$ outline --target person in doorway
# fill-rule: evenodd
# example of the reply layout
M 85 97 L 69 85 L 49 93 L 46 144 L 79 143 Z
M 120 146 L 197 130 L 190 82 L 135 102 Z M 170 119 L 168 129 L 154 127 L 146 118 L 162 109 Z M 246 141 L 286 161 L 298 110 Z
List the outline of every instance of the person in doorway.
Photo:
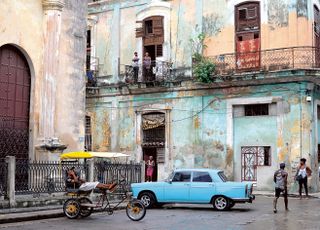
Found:
M 149 156 L 149 160 L 146 163 L 147 170 L 146 177 L 146 181 L 148 182 L 152 182 L 152 179 L 155 165 L 155 161 L 153 160 L 153 156 Z
M 280 165 L 280 169 L 277 170 L 274 174 L 275 192 L 275 197 L 273 202 L 274 210 L 273 208 L 274 213 L 277 213 L 277 201 L 280 196 L 281 192 L 283 194 L 285 206 L 285 208 L 288 212 L 288 200 L 287 187 L 287 183 L 288 173 L 284 171 L 285 167 L 285 163 L 281 163 Z
M 105 184 L 98 182 L 87 182 L 79 177 L 75 171 L 75 167 L 73 167 L 69 170 L 68 171 L 68 179 L 73 183 L 79 184 L 79 190 L 84 191 L 88 191 L 92 190 L 96 188 L 103 190 L 101 191 L 111 190 L 116 187 L 116 183 L 109 184 Z
M 308 177 L 311 176 L 312 172 L 312 170 L 307 166 L 306 165 L 306 160 L 305 158 L 301 158 L 300 161 L 300 163 L 297 169 L 297 172 L 295 178 L 297 182 L 298 180 L 299 186 L 299 195 L 301 200 L 302 198 L 302 185 L 304 186 L 306 195 L 306 199 L 308 199 Z
M 139 65 L 139 60 L 138 53 L 136 52 L 134 52 L 134 55 L 132 61 L 133 73 L 133 77 L 134 83 L 137 83 L 138 81 Z
M 151 78 L 151 57 L 150 57 L 148 52 L 146 52 L 143 60 L 144 74 L 145 72 L 144 77 L 147 80 L 145 81 L 149 81 L 153 80 Z

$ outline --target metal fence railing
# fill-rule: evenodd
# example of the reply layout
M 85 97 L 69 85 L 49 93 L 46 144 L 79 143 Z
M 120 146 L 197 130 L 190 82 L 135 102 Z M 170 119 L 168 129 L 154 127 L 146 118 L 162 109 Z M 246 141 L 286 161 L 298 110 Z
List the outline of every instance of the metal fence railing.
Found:
M 130 84 L 139 83 L 151 83 L 167 81 L 172 80 L 173 75 L 171 74 L 173 71 L 172 67 L 172 63 L 163 61 L 151 61 L 148 66 L 141 64 L 137 64 L 136 66 L 128 65 L 120 65 L 120 73 L 125 76 L 125 82 Z
M 15 188 L 16 194 L 46 193 L 61 192 L 65 191 L 65 183 L 67 169 L 73 167 L 74 165 L 75 169 L 82 178 L 86 178 L 87 172 L 87 165 L 83 163 L 73 162 L 28 162 L 16 160 L 16 183 Z
M 6 197 L 7 193 L 7 170 L 8 172 L 7 166 L 7 162 L 6 164 L 5 159 L 0 159 L 0 197 Z
M 94 179 L 102 183 L 107 183 L 117 182 L 123 179 L 125 179 L 126 183 L 126 186 L 130 186 L 131 183 L 137 183 L 142 181 L 141 169 L 142 165 L 138 163 L 132 163 L 126 164 L 120 163 L 98 162 L 97 161 L 94 165 Z
M 301 69 L 320 68 L 320 49 L 315 47 L 302 46 L 304 47 L 293 47 L 273 49 L 266 50 L 262 50 L 251 52 L 245 52 L 222 54 L 215 56 L 207 57 L 216 65 L 215 75 L 228 75 L 236 73 L 248 72 L 255 71 L 274 71 L 290 69 Z
M 89 164 L 85 163 L 73 162 L 68 161 L 66 162 L 33 162 L 18 160 L 16 160 L 16 169 L 15 176 L 16 180 L 15 189 L 15 194 L 37 194 L 44 193 L 65 192 L 66 171 L 74 165 L 77 174 L 88 182 Z M 125 179 L 128 186 L 132 183 L 137 182 L 141 182 L 142 179 L 141 170 L 142 165 L 134 163 L 126 164 L 118 163 L 96 162 L 93 167 L 94 173 L 94 180 L 103 183 L 109 183 L 123 179 Z M 3 167 L 0 161 L 0 175 L 6 179 L 7 168 Z M 4 186 L 2 190 L 6 191 Z M 0 185 L 5 184 L 0 182 Z M 0 188 L 0 194 L 1 192 L 1 186 Z

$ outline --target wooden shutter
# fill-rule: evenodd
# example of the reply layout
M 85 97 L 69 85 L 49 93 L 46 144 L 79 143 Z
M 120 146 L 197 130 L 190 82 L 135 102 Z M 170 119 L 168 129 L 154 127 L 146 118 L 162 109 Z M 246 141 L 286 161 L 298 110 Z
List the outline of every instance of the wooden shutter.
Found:
M 144 23 L 143 21 L 137 21 L 135 22 L 139 24 L 139 25 L 136 29 L 136 38 L 143 37 L 145 36 Z
M 159 16 L 155 17 L 153 19 L 153 31 L 154 35 L 159 36 L 163 36 L 163 17 Z

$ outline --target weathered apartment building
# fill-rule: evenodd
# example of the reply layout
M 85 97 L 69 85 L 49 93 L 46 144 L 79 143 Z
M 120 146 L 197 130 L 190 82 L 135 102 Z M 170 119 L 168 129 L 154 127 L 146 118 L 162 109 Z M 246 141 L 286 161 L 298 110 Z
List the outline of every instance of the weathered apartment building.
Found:
M 31 1 L 19 0 L 1 0 L 0 7 L 2 13 L 0 17 L 0 150 L 0 162 L 7 156 L 16 156 L 17 159 L 42 161 L 57 160 L 62 150 L 82 150 L 84 145 L 85 121 L 85 88 L 86 82 L 85 71 L 87 2 L 79 0 L 35 0 Z
M 107 0 L 105 1 L 92 1 L 88 6 L 87 72 L 92 84 L 87 89 L 86 119 L 87 123 L 87 137 L 86 148 L 98 151 L 121 151 L 130 154 L 132 159 L 140 161 L 151 155 L 155 157 L 157 164 L 157 170 L 153 180 L 166 178 L 172 169 L 188 167 L 206 167 L 223 169 L 228 176 L 236 181 L 254 181 L 259 189 L 273 189 L 273 172 L 277 169 L 280 162 L 285 162 L 292 182 L 296 167 L 301 157 L 305 157 L 314 172 L 310 182 L 313 190 L 318 190 L 318 160 L 320 105 L 319 69 L 320 65 L 320 27 L 319 0 L 268 0 L 252 1 L 230 0 L 162 0 L 117 1 Z M 192 74 L 192 48 L 196 43 L 191 43 L 200 34 L 206 34 L 204 54 L 215 64 L 215 71 L 212 76 L 213 83 L 204 84 L 197 81 Z M 147 51 L 153 62 L 149 71 L 143 64 L 143 56 Z M 132 60 L 134 51 L 138 52 L 139 68 L 133 69 Z M 96 81 L 91 76 L 96 76 Z

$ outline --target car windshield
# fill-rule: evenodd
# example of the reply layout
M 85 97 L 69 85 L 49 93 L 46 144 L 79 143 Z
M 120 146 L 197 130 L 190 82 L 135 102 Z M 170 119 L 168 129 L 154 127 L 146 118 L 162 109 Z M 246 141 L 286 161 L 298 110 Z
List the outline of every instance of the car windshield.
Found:
M 172 171 L 166 180 L 166 181 L 170 181 L 173 177 L 174 175 L 174 171 Z
M 225 172 L 219 172 L 218 174 L 221 179 L 223 182 L 227 182 L 227 178 L 224 173 Z

